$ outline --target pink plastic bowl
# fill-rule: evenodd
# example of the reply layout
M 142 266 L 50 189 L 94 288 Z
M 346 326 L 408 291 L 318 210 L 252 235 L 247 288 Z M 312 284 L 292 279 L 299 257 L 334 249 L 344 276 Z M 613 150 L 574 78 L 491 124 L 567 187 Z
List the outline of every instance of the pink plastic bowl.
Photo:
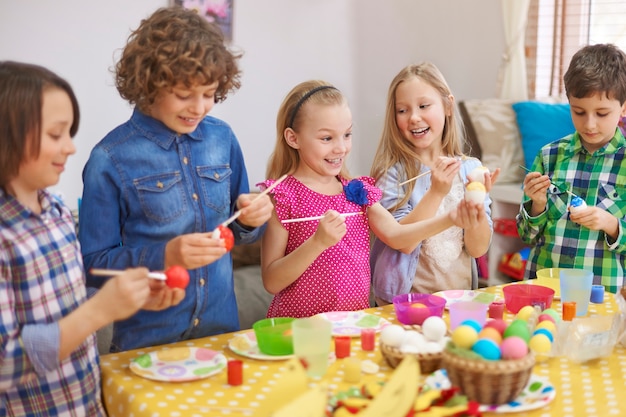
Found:
M 521 284 L 512 284 L 502 287 L 505 301 L 505 305 L 508 311 L 514 314 L 518 313 L 522 307 L 527 306 L 539 305 L 543 310 L 551 307 L 555 292 L 553 289 L 540 285 L 519 283 Z
M 421 325 L 427 317 L 434 316 L 442 317 L 446 302 L 444 298 L 432 294 L 410 293 L 396 296 L 392 299 L 397 318 L 402 324 L 409 325 Z

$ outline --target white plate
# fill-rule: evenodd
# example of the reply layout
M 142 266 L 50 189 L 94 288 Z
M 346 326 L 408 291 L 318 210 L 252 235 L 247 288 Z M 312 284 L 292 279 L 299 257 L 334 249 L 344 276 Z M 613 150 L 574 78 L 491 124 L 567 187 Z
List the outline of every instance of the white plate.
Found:
M 132 360 L 129 367 L 131 371 L 139 376 L 149 379 L 160 381 L 176 382 L 191 381 L 206 378 L 220 372 L 226 368 L 227 364 L 227 358 L 222 354 L 212 350 L 202 348 L 190 347 L 178 347 L 176 348 L 168 349 L 151 352 L 140 356 Z
M 359 311 L 340 311 L 336 312 L 330 312 L 318 314 L 318 315 L 332 322 L 332 336 L 344 336 L 357 337 L 361 335 L 361 329 L 370 328 L 378 332 L 385 326 L 390 324 L 390 322 L 380 316 Z
M 481 291 L 469 290 L 447 290 L 433 293 L 433 295 L 440 296 L 446 300 L 446 304 L 445 308 L 448 309 L 450 305 L 456 302 L 463 301 L 474 301 L 483 303 L 487 305 L 494 301 L 500 299 L 494 294 Z
M 530 379 L 527 385 L 519 396 L 509 403 L 498 405 L 481 405 L 478 410 L 482 412 L 505 413 L 515 413 L 537 409 L 546 406 L 555 398 L 556 394 L 555 388 L 547 379 L 531 374 Z M 447 389 L 452 387 L 445 370 L 439 369 L 425 379 L 425 386 L 436 389 Z
M 237 335 L 229 340 L 228 345 L 230 350 L 239 355 L 253 359 L 264 360 L 285 360 L 294 356 L 292 355 L 268 355 L 261 352 L 258 346 L 254 329 Z

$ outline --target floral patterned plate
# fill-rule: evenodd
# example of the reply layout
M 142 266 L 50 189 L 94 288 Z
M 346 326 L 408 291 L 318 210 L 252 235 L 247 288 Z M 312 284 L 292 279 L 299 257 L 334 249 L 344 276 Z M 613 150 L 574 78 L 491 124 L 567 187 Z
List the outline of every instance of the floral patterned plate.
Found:
M 519 396 L 509 403 L 498 405 L 481 405 L 479 411 L 483 412 L 504 413 L 515 413 L 537 409 L 546 406 L 555 398 L 556 394 L 555 388 L 547 379 L 531 374 L 529 382 Z M 436 389 L 447 389 L 452 387 L 445 370 L 439 369 L 425 379 L 425 386 Z
M 390 324 L 389 321 L 377 315 L 367 313 L 360 311 L 340 311 L 336 312 L 330 312 L 318 314 L 320 316 L 332 322 L 332 336 L 342 336 L 359 337 L 361 334 L 361 330 L 365 328 L 371 328 L 378 332 L 385 326 Z
M 223 354 L 212 350 L 202 348 L 190 347 L 180 347 L 156 351 L 144 354 L 132 360 L 129 367 L 131 371 L 139 376 L 152 380 L 174 382 L 192 381 L 208 377 L 218 373 L 226 368 L 227 360 Z

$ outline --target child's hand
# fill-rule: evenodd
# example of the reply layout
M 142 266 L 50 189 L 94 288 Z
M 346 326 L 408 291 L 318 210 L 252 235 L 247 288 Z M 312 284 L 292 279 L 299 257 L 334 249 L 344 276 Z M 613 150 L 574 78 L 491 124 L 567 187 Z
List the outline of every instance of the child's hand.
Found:
M 500 168 L 496 168 L 494 171 L 489 173 L 489 175 L 485 175 L 485 180 L 484 184 L 487 192 L 490 192 L 492 187 L 496 182 L 501 170 Z
M 179 236 L 171 240 L 166 244 L 165 251 L 165 269 L 173 265 L 179 265 L 187 269 L 195 269 L 209 264 L 221 258 L 227 251 L 221 239 L 212 239 L 212 232 L 206 233 L 195 233 Z
M 569 215 L 571 220 L 576 223 L 589 229 L 598 231 L 601 230 L 610 235 L 617 231 L 617 219 L 610 213 L 600 208 L 593 206 L 588 206 L 584 208 L 579 208 L 573 212 L 571 210 Z
M 547 175 L 543 175 L 538 172 L 530 172 L 525 176 L 524 183 L 524 192 L 533 202 L 530 216 L 535 216 L 544 211 L 547 204 L 547 191 L 551 183 L 550 179 Z
M 105 309 L 104 313 L 113 321 L 125 319 L 136 313 L 146 303 L 150 296 L 150 281 L 156 281 L 148 277 L 148 269 L 144 268 L 135 268 L 133 269 L 128 269 L 122 274 L 113 277 L 107 281 L 94 297 L 98 297 L 102 304 L 100 308 Z M 160 285 L 164 285 L 162 281 L 158 281 Z
M 455 225 L 465 230 L 470 230 L 479 227 L 485 218 L 484 204 L 477 204 L 473 202 L 462 200 L 457 207 L 457 209 L 452 211 L 455 214 L 451 217 Z
M 431 190 L 441 195 L 447 195 L 451 188 L 453 182 L 461 167 L 461 162 L 455 158 L 445 157 L 441 156 L 436 160 L 433 167 L 431 167 Z
M 241 194 L 237 200 L 237 208 L 242 210 L 241 215 L 238 217 L 237 222 L 245 226 L 252 227 L 259 227 L 268 221 L 271 216 L 274 207 L 269 197 L 265 195 L 260 196 L 252 194 Z
M 324 217 L 320 220 L 316 231 L 313 237 L 315 239 L 323 245 L 323 247 L 327 248 L 332 246 L 339 242 L 345 235 L 347 230 L 344 217 L 334 210 L 328 210 L 324 215 Z
M 151 279 L 150 282 L 150 295 L 142 307 L 142 309 L 155 311 L 163 310 L 179 304 L 185 296 L 185 290 L 180 288 L 170 288 L 162 281 Z

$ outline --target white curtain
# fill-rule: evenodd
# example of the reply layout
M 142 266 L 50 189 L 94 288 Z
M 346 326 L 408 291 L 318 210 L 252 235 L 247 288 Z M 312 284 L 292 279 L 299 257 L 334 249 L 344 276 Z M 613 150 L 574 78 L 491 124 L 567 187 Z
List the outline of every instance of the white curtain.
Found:
M 502 59 L 499 76 L 498 94 L 500 98 L 516 100 L 528 100 L 526 68 L 524 50 L 524 45 L 527 17 L 530 0 L 501 0 L 506 47 Z

